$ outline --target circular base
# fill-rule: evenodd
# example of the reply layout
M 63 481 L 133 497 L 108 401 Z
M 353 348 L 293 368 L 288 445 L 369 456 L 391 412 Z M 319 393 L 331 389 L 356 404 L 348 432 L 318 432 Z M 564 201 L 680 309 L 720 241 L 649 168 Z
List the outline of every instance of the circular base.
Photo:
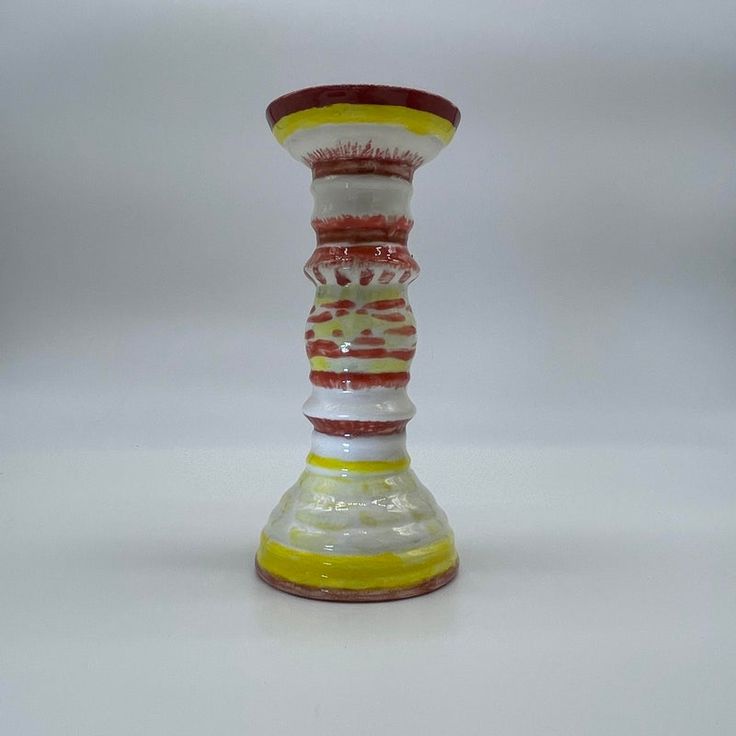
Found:
M 352 589 L 333 589 L 312 587 L 297 584 L 280 577 L 275 576 L 262 569 L 256 560 L 255 566 L 257 574 L 264 582 L 277 589 L 295 596 L 312 599 L 337 602 L 376 602 L 397 600 L 424 595 L 438 589 L 452 581 L 457 575 L 459 563 L 457 562 L 450 568 L 442 573 L 413 586 L 401 588 L 377 588 L 360 590 Z

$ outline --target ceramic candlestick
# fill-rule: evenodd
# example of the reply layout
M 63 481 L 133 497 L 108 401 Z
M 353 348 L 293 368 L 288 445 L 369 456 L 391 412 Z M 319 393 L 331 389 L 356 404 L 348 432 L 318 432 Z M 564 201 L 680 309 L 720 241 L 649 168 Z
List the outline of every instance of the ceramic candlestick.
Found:
M 452 533 L 443 512 L 410 468 L 405 443 L 405 427 L 415 412 L 406 390 L 416 343 L 416 328 L 406 289 L 420 271 L 406 244 L 412 221 L 409 205 L 415 169 L 435 156 L 451 140 L 460 119 L 459 109 L 443 98 L 419 90 L 371 85 L 341 85 L 305 89 L 280 97 L 269 105 L 266 116 L 277 140 L 297 159 L 312 168 L 313 224 L 318 243 L 304 270 L 317 292 L 307 320 L 305 338 L 313 390 L 303 409 L 314 429 L 304 472 L 275 508 L 263 530 L 255 566 L 260 577 L 275 588 L 304 597 L 342 601 L 375 601 L 405 598 L 429 592 L 449 582 L 457 573 L 458 561 Z

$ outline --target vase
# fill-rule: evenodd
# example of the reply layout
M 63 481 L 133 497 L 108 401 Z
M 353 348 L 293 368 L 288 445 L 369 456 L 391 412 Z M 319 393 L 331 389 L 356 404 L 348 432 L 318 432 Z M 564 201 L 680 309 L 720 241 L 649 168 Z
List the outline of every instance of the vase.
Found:
M 406 426 L 416 411 L 406 391 L 418 332 L 406 290 L 420 271 L 406 244 L 413 222 L 409 206 L 415 169 L 432 159 L 451 140 L 461 117 L 457 108 L 444 98 L 420 90 L 378 85 L 336 85 L 303 89 L 278 98 L 267 107 L 267 118 L 274 135 L 292 156 L 312 169 L 313 223 L 317 246 L 303 269 L 317 289 L 306 323 L 305 337 L 312 389 L 303 411 L 313 426 L 311 446 L 301 478 L 282 496 L 262 532 L 256 559 L 256 572 L 266 583 L 288 593 L 315 599 L 352 602 L 395 600 L 431 592 L 454 579 L 459 565 L 453 535 L 444 512 L 411 469 L 406 447 Z

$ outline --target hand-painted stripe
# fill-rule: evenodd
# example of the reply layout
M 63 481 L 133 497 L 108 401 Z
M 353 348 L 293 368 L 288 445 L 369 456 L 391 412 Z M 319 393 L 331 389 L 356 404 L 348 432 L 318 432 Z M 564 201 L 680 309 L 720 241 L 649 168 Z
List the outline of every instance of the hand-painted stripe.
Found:
M 338 103 L 351 104 L 393 105 L 430 112 L 448 121 L 457 127 L 460 121 L 460 111 L 452 102 L 437 94 L 413 88 L 387 85 L 365 84 L 334 84 L 314 86 L 297 90 L 281 96 L 270 103 L 265 114 L 270 127 L 274 126 L 282 117 L 301 110 L 324 107 Z
M 314 467 L 329 470 L 348 473 L 365 474 L 388 473 L 399 472 L 408 468 L 411 460 L 407 457 L 395 460 L 381 461 L 351 461 L 335 458 L 322 457 L 310 452 L 306 459 L 306 463 Z
M 311 224 L 317 235 L 317 244 L 343 243 L 371 243 L 380 244 L 385 242 L 406 245 L 409 233 L 413 225 L 413 220 L 404 216 L 390 217 L 383 215 L 368 215 L 364 216 L 348 215 L 341 215 L 325 219 L 315 218 Z
M 318 245 L 342 244 L 346 245 L 376 243 L 391 243 L 401 245 L 406 245 L 408 241 L 408 230 L 401 230 L 384 228 L 346 227 L 344 228 L 316 229 Z
M 324 125 L 367 124 L 395 125 L 400 126 L 417 135 L 436 137 L 446 145 L 450 142 L 456 129 L 451 122 L 433 113 L 409 108 L 398 105 L 386 105 L 338 103 L 324 107 L 314 107 L 300 110 L 284 116 L 273 125 L 272 130 L 275 137 L 282 144 L 295 132 Z
M 336 343 L 335 341 L 323 339 L 316 339 L 306 342 L 306 351 L 309 358 L 319 357 L 332 358 L 349 358 L 361 360 L 369 359 L 393 359 L 401 361 L 411 361 L 415 354 L 415 348 L 357 347 L 353 347 L 351 342 Z M 386 320 L 394 316 L 392 315 L 376 316 L 376 318 Z M 403 321 L 403 315 L 399 315 Z
M 321 246 L 316 249 L 305 266 L 306 271 L 318 266 L 351 267 L 355 264 L 383 264 L 400 269 L 407 269 L 415 273 L 419 273 L 419 267 L 405 246 L 391 243 L 381 243 L 368 245 L 337 245 Z
M 337 158 L 333 160 L 318 160 L 313 163 L 312 168 L 313 179 L 338 175 L 372 174 L 383 176 L 396 176 L 411 183 L 416 166 L 410 162 L 399 160 L 389 160 L 373 158 L 359 158 L 347 159 Z
M 375 588 L 399 588 L 412 586 L 452 568 L 457 563 L 457 555 L 452 537 L 447 537 L 428 545 L 404 552 L 387 552 L 376 554 L 356 555 L 322 554 L 300 550 L 280 544 L 263 534 L 257 557 L 258 566 L 269 573 L 297 584 L 327 589 L 365 590 Z
M 332 372 L 328 371 L 311 371 L 309 378 L 313 385 L 324 388 L 339 389 L 343 391 L 358 390 L 377 387 L 386 388 L 399 388 L 404 387 L 408 384 L 410 377 L 409 372 L 380 373 Z
M 345 420 L 336 420 L 313 417 L 307 417 L 317 431 L 332 436 L 350 437 L 375 436 L 385 436 L 399 434 L 405 431 L 408 420 L 388 421 L 367 421 Z

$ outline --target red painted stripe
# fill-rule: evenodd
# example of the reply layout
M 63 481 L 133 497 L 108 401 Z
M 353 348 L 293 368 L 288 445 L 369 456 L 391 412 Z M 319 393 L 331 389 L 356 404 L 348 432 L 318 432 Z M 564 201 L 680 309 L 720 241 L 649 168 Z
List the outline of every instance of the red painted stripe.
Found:
M 345 299 L 335 301 L 323 303 L 319 305 L 321 308 L 328 309 L 350 309 L 355 307 L 356 303 L 350 300 Z
M 311 358 L 316 356 L 333 358 L 337 358 L 343 355 L 338 344 L 331 340 L 320 339 L 307 342 L 306 347 L 307 356 Z
M 408 372 L 373 373 L 311 371 L 309 377 L 312 384 L 319 387 L 346 390 L 357 390 L 376 387 L 389 388 L 399 388 L 404 387 L 408 384 L 410 376 Z
M 373 314 L 372 317 L 379 320 L 391 322 L 398 322 L 405 321 L 405 315 L 398 313 L 389 313 L 387 314 Z
M 324 233 L 318 233 L 316 242 L 320 245 L 325 245 L 335 243 L 369 243 L 382 242 L 406 245 L 408 241 L 408 233 L 404 231 L 398 231 L 392 232 L 382 229 L 364 229 L 366 228 L 354 229 L 347 228 L 339 230 L 337 229 Z
M 306 349 L 307 355 L 310 359 L 314 357 L 339 358 L 368 359 L 393 358 L 405 361 L 411 360 L 415 354 L 415 348 L 390 349 L 383 347 L 361 348 L 354 348 L 348 343 L 338 344 L 330 340 L 319 339 L 307 342 Z
M 409 270 L 415 274 L 419 272 L 419 267 L 405 246 L 387 243 L 368 245 L 354 245 L 350 246 L 326 245 L 317 247 L 305 266 L 305 271 L 312 272 L 323 266 L 336 267 L 352 267 L 356 264 L 384 264 L 399 269 Z M 396 271 L 384 269 L 378 277 L 378 282 L 383 283 L 392 278 Z
M 438 95 L 426 91 L 403 87 L 367 84 L 318 86 L 297 90 L 286 94 L 271 102 L 266 111 L 266 117 L 271 128 L 284 116 L 303 110 L 316 107 L 323 107 L 338 103 L 361 104 L 395 105 L 432 113 L 450 122 L 456 128 L 460 121 L 460 110 L 448 100 Z
M 390 231 L 410 231 L 414 221 L 404 216 L 388 216 L 380 214 L 373 215 L 344 215 L 328 218 L 316 218 L 311 221 L 312 227 L 319 233 L 325 233 L 331 230 L 354 229 L 380 229 Z
M 307 318 L 307 322 L 312 323 L 321 323 L 329 321 L 334 318 L 330 312 L 321 312 L 316 314 L 313 314 Z
M 409 420 L 379 421 L 335 420 L 313 417 L 307 417 L 317 431 L 329 435 L 351 437 L 359 436 L 392 435 L 404 432 Z
M 407 325 L 400 327 L 395 327 L 384 330 L 383 334 L 391 335 L 395 335 L 410 336 L 416 334 L 416 328 L 411 325 Z
M 395 176 L 411 182 L 416 166 L 411 162 L 399 160 L 390 160 L 374 158 L 354 158 L 348 159 L 339 158 L 332 160 L 316 160 L 312 166 L 313 180 L 327 176 L 338 175 L 367 174 L 390 176 Z
M 397 217 L 387 217 L 383 215 L 357 216 L 349 215 L 342 215 L 338 217 L 323 219 L 314 219 L 311 224 L 317 235 L 318 244 L 327 244 L 343 242 L 354 243 L 368 243 L 381 242 L 396 243 L 405 245 L 408 239 L 408 235 L 413 225 L 413 221 L 403 216 Z
M 386 299 L 369 302 L 363 305 L 363 309 L 383 310 L 385 309 L 402 308 L 406 306 L 406 301 L 402 298 L 397 298 L 395 299 Z

